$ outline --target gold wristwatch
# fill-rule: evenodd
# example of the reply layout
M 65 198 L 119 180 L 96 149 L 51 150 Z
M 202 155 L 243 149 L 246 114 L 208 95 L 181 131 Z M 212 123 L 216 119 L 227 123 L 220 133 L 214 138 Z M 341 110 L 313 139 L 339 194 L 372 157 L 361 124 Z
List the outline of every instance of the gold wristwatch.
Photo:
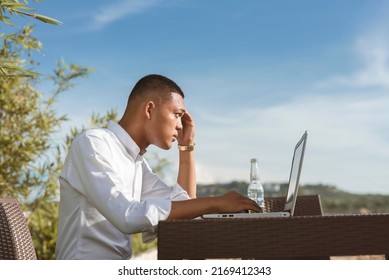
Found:
M 195 143 L 187 145 L 178 145 L 178 149 L 181 151 L 193 151 L 194 149 Z

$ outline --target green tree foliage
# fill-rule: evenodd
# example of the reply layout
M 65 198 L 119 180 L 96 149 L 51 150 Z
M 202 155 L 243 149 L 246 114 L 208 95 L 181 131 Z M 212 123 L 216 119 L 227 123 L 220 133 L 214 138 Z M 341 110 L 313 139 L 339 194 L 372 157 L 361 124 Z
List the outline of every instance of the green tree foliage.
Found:
M 49 78 L 53 83 L 53 90 L 51 94 L 43 94 L 37 90 L 36 86 L 40 81 L 39 74 L 34 70 L 38 64 L 33 58 L 33 52 L 41 49 L 42 43 L 32 35 L 34 28 L 30 25 L 26 25 L 22 29 L 8 34 L 0 33 L 0 39 L 3 43 L 0 47 L 0 197 L 14 197 L 18 198 L 26 215 L 36 250 L 38 259 L 54 259 L 58 219 L 58 204 L 59 192 L 58 179 L 64 158 L 72 141 L 77 134 L 86 128 L 99 127 L 106 127 L 111 119 L 117 122 L 117 114 L 115 110 L 108 111 L 105 115 L 93 114 L 87 126 L 71 128 L 63 142 L 54 141 L 53 136 L 59 130 L 62 123 L 68 119 L 66 115 L 59 116 L 54 108 L 59 94 L 73 87 L 73 81 L 77 78 L 87 76 L 91 69 L 72 64 L 68 65 L 63 61 L 58 62 L 53 74 Z M 31 9 L 27 7 L 27 1 L 20 2 L 15 0 L 0 0 L 0 21 L 5 24 L 13 26 L 11 17 L 15 15 L 29 17 L 48 23 L 60 25 L 59 21 L 37 14 L 31 13 Z M 151 154 L 152 165 L 158 173 L 162 172 L 169 163 L 155 154 Z M 134 235 L 134 254 L 156 245 L 156 241 L 146 245 L 142 244 L 140 235 Z
M 31 50 L 37 50 L 41 47 L 39 41 L 31 37 L 27 40 L 23 33 L 17 31 L 6 34 L 1 32 L 3 28 L 0 25 L 0 38 L 3 42 L 2 53 L 0 57 L 0 76 L 15 76 L 13 75 L 21 76 L 36 77 L 38 73 L 25 68 L 25 61 L 20 59 L 10 59 L 10 55 L 7 55 L 8 46 L 19 47 L 19 50 L 24 50 L 28 52 L 27 56 L 31 56 Z M 26 0 L 22 1 L 14 0 L 0 0 L 0 21 L 9 26 L 10 27 L 15 27 L 12 21 L 13 17 L 17 16 L 33 18 L 42 22 L 56 25 L 60 25 L 62 23 L 55 19 L 42 15 L 34 13 L 35 10 L 27 6 L 28 2 Z M 27 26 L 23 29 L 30 35 L 30 27 Z M 39 0 L 35 0 L 35 2 L 39 2 Z
M 56 238 L 58 199 L 58 174 L 61 168 L 62 156 L 62 150 L 59 144 L 54 142 L 52 138 L 53 134 L 59 130 L 61 124 L 66 120 L 66 116 L 59 116 L 53 107 L 59 94 L 72 86 L 72 82 L 75 78 L 88 76 L 90 69 L 74 65 L 67 65 L 64 61 L 59 62 L 54 73 L 50 78 L 54 82 L 52 95 L 44 99 L 43 94 L 36 89 L 37 79 L 31 79 L 35 76 L 34 70 L 37 64 L 32 58 L 32 52 L 40 49 L 42 45 L 33 35 L 33 27 L 28 25 L 19 30 L 10 34 L 1 34 L 3 43 L 0 47 L 0 170 L 0 197 L 15 197 L 19 199 L 25 212 L 31 231 L 38 257 L 42 259 L 53 259 Z M 37 19 L 45 18 L 38 15 L 34 16 L 20 10 L 28 10 L 25 4 L 21 4 L 16 1 L 0 1 L 0 19 L 3 23 L 10 24 L 10 16 L 15 15 L 33 16 Z
M 66 120 L 66 116 L 58 116 L 53 106 L 57 100 L 59 91 L 48 99 L 44 99 L 42 95 L 31 83 L 30 79 L 18 76 L 6 77 L 2 76 L 0 80 L 0 197 L 17 197 L 22 204 L 28 219 L 38 256 L 45 259 L 54 258 L 53 249 L 55 245 L 57 214 L 58 174 L 61 168 L 62 156 L 60 145 L 52 141 L 52 136 L 60 127 L 61 123 Z M 65 72 L 62 79 L 66 79 Z
M 56 215 L 58 206 L 56 202 L 58 195 L 58 174 L 61 168 L 62 156 L 60 144 L 53 142 L 52 136 L 60 127 L 61 123 L 66 120 L 66 116 L 59 116 L 52 106 L 57 102 L 58 91 L 48 99 L 44 99 L 42 94 L 33 86 L 30 79 L 18 76 L 2 76 L 0 80 L 0 197 L 17 197 L 27 214 L 28 223 L 31 230 L 38 257 L 45 259 L 50 259 L 54 257 L 54 250 L 56 237 L 57 219 Z M 67 73 L 63 73 L 62 79 L 66 80 Z M 61 79 L 57 75 L 55 79 Z

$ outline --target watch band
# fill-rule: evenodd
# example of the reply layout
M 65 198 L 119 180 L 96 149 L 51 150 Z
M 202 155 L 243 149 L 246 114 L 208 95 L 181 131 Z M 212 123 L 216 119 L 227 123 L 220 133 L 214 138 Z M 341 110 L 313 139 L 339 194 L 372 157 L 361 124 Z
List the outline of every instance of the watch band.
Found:
M 187 145 L 178 145 L 178 149 L 181 151 L 193 151 L 194 149 L 195 143 Z

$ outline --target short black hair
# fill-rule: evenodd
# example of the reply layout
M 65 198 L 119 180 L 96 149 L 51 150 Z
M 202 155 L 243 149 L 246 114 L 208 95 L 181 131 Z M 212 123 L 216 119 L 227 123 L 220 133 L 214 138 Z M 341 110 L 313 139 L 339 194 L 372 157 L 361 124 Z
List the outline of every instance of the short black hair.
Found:
M 179 94 L 184 98 L 184 94 L 180 87 L 172 80 L 164 76 L 157 74 L 150 74 L 142 78 L 136 83 L 129 96 L 129 101 L 138 97 L 144 97 L 149 95 L 155 97 L 158 101 L 162 103 L 170 99 L 173 92 Z

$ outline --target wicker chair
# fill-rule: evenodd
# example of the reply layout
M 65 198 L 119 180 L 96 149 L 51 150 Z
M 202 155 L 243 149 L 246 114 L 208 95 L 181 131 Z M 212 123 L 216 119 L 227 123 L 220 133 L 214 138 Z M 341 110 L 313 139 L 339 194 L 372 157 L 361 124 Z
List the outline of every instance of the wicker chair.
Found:
M 36 260 L 37 258 L 31 235 L 24 216 L 18 201 L 13 198 L 0 198 L 0 260 L 26 260 L 31 259 Z

